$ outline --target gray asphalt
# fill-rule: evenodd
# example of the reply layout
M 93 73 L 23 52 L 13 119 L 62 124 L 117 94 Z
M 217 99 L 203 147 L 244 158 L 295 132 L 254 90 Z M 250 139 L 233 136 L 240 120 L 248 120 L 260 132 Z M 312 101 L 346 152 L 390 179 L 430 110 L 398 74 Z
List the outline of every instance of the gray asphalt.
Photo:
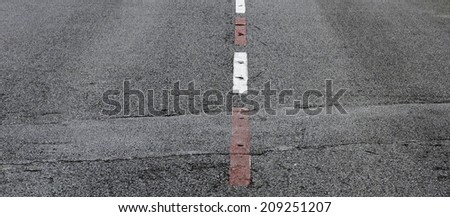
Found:
M 234 1 L 205 0 L 47 0 L 43 1 L 21 0 L 2 0 L 0 4 L 0 69 L 1 73 L 0 196 L 450 196 L 450 2 L 442 0 L 381 1 L 369 0 L 311 0 L 293 1 L 247 0 L 248 47 L 233 46 Z M 103 108 L 102 95 L 107 90 L 122 90 L 123 80 L 129 80 L 133 89 L 148 90 L 170 89 L 178 80 L 184 88 L 192 80 L 200 90 L 216 89 L 225 93 L 232 88 L 233 55 L 234 51 L 247 51 L 249 56 L 249 88 L 260 89 L 269 80 L 275 90 L 295 89 L 295 98 L 301 99 L 301 93 L 311 89 L 324 90 L 325 79 L 332 79 L 334 89 L 348 89 L 341 101 L 348 114 L 333 113 L 310 116 L 301 111 L 297 116 L 269 115 L 261 112 L 251 117 L 252 184 L 248 187 L 232 187 L 228 186 L 229 146 L 231 131 L 231 117 L 224 114 L 216 115 L 173 114 L 166 116 L 138 115 L 136 99 L 132 103 L 130 116 L 107 116 L 100 114 Z M 274 105 L 281 114 L 282 105 Z

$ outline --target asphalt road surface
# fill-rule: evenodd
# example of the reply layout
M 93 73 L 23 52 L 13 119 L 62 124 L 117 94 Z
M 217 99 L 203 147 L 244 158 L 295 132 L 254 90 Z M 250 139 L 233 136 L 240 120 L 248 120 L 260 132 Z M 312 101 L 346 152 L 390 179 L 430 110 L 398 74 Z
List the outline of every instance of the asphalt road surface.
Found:
M 0 69 L 1 75 L 0 196 L 450 196 L 450 0 L 282 0 L 246 0 L 246 10 L 248 46 L 234 46 L 235 3 L 231 0 L 0 0 Z M 233 87 L 233 55 L 234 51 L 246 51 L 248 55 L 248 88 L 261 89 L 268 80 L 276 90 L 294 89 L 298 99 L 305 90 L 325 90 L 325 79 L 333 79 L 333 89 L 347 89 L 340 101 L 348 114 L 340 114 L 335 108 L 332 114 L 307 115 L 304 111 L 294 116 L 272 115 L 261 112 L 250 117 L 252 183 L 246 187 L 229 186 L 229 150 L 232 124 L 230 116 L 201 114 L 139 115 L 137 99 L 131 102 L 131 115 L 103 115 L 100 110 L 109 108 L 102 99 L 103 92 L 110 90 L 123 91 L 123 82 L 128 80 L 133 89 L 145 91 L 171 89 L 178 80 L 184 89 L 192 80 L 201 91 L 213 89 L 225 93 Z M 273 107 L 279 111 L 283 109 L 280 105 Z

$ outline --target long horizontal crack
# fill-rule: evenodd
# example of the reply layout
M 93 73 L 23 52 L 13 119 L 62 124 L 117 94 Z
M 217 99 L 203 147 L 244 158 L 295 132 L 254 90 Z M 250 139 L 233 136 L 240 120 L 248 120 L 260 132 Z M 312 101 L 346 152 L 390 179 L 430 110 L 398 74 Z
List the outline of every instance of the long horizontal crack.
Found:
M 157 115 L 129 116 L 119 116 L 99 119 L 95 121 L 103 121 L 121 119 L 135 119 L 156 118 L 167 118 L 180 117 L 180 116 L 184 117 L 188 116 L 197 117 L 200 115 L 194 114 L 182 114 L 173 113 L 173 114 L 161 115 Z M 395 106 L 406 105 L 450 105 L 450 100 L 441 100 L 443 101 L 421 102 L 410 102 L 390 103 L 378 104 L 363 106 L 358 106 L 354 108 L 360 108 L 383 107 Z M 19 123 L 21 124 L 16 123 L 12 124 L 7 123 L 0 126 L 13 126 L 36 125 L 61 125 L 65 126 L 69 122 L 65 121 L 55 122 L 27 124 Z M 325 105 L 311 105 L 305 106 L 301 105 L 295 108 L 303 109 L 323 107 Z M 352 106 L 344 103 L 343 105 Z M 13 113 L 12 111 L 7 113 Z M 230 112 L 229 110 L 225 112 Z
M 122 158 L 100 159 L 71 160 L 53 160 L 31 161 L 27 162 L 5 163 L 4 162 L 0 163 L 0 166 L 23 166 L 36 164 L 40 164 L 65 163 L 75 163 L 98 162 L 115 162 L 137 160 L 155 159 L 162 158 L 186 157 L 189 156 L 229 156 L 234 154 L 227 152 L 182 152 L 178 153 L 174 153 L 163 155 L 154 156 L 138 157 Z M 247 155 L 254 156 L 262 156 L 266 155 L 270 153 L 281 152 L 293 151 L 312 150 L 319 150 L 338 147 L 344 146 L 359 145 L 370 145 L 374 143 L 338 143 L 340 144 L 335 144 L 315 146 L 314 145 L 306 146 L 283 146 L 275 148 L 272 148 L 254 152 L 251 152 Z M 450 146 L 450 138 L 444 138 L 446 139 L 423 140 L 419 140 L 399 141 L 391 143 L 375 143 L 378 145 L 387 145 L 409 143 L 441 142 L 449 142 Z M 429 145 L 432 146 L 437 146 L 435 145 Z

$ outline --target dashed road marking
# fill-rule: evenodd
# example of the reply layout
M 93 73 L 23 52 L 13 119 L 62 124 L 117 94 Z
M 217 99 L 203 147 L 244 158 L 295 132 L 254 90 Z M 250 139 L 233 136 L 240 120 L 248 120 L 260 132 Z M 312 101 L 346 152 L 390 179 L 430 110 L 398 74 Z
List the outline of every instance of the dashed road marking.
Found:
M 236 52 L 234 53 L 233 74 L 233 93 L 237 93 L 242 94 L 248 91 L 248 88 L 247 86 L 248 76 L 247 52 Z
M 246 0 L 236 0 L 236 13 L 244 13 L 246 12 L 245 1 Z
M 230 159 L 229 182 L 231 186 L 248 186 L 251 182 L 251 156 L 249 155 L 250 151 L 250 129 L 249 124 L 248 109 L 244 108 L 240 108 L 232 107 L 232 131 L 230 149 Z M 243 94 L 247 92 L 248 88 L 247 84 L 248 80 L 248 58 L 246 52 L 234 52 L 233 69 L 233 87 L 232 89 L 233 93 Z M 247 44 L 246 18 L 241 16 L 242 17 L 236 17 L 235 22 L 235 45 L 244 46 Z M 236 0 L 236 13 L 240 14 L 244 14 L 246 9 L 245 6 L 245 0 Z

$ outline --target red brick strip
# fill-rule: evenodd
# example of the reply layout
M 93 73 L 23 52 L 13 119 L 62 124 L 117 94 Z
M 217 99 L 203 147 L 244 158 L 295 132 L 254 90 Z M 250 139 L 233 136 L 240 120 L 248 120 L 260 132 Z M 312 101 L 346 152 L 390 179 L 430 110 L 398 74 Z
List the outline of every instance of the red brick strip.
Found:
M 229 172 L 230 176 L 229 181 L 231 186 L 248 186 L 251 182 L 251 174 L 250 170 L 251 164 L 251 158 L 249 154 L 250 150 L 250 136 L 249 119 L 247 114 L 248 110 L 245 108 L 233 108 L 232 113 L 232 133 L 230 151 L 230 170 Z
M 235 20 L 235 45 L 241 46 L 245 46 L 247 44 L 247 40 L 246 21 L 245 17 L 237 17 Z

